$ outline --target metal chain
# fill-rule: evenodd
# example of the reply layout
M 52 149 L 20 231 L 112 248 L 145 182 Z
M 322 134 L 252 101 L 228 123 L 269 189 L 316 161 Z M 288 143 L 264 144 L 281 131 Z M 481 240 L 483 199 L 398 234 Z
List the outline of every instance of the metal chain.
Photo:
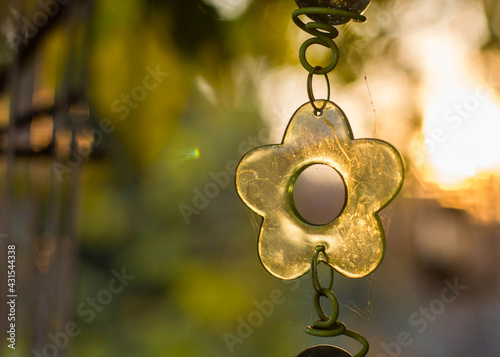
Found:
M 314 37 L 307 40 L 302 44 L 299 53 L 299 58 L 302 65 L 309 73 L 315 72 L 317 74 L 327 74 L 335 68 L 339 59 L 339 50 L 333 39 L 337 37 L 339 33 L 337 29 L 331 25 L 319 22 L 313 22 L 305 23 L 298 17 L 302 15 L 328 15 L 338 17 L 344 17 L 353 19 L 359 22 L 366 22 L 366 17 L 357 13 L 334 9 L 324 8 L 309 7 L 307 8 L 300 8 L 293 12 L 292 19 L 297 26 Z M 315 71 L 315 66 L 313 66 L 307 61 L 306 54 L 308 48 L 313 44 L 317 44 L 329 48 L 332 52 L 333 57 L 329 65 L 325 67 L 319 67 L 319 69 Z
M 333 337 L 343 335 L 356 339 L 361 345 L 361 349 L 354 357 L 365 357 L 369 349 L 369 345 L 366 339 L 357 332 L 347 329 L 344 323 L 337 321 L 339 314 L 339 306 L 338 301 L 332 290 L 334 279 L 334 268 L 327 264 L 330 270 L 330 279 L 327 287 L 322 287 L 318 275 L 318 266 L 320 262 L 326 264 L 323 258 L 321 258 L 321 254 L 326 256 L 326 249 L 324 245 L 318 245 L 311 263 L 311 276 L 312 284 L 316 292 L 314 296 L 314 307 L 319 319 L 314 321 L 313 325 L 306 328 L 308 334 L 320 337 Z M 330 303 L 332 310 L 331 316 L 327 316 L 321 306 L 321 299 L 322 295 L 326 297 Z
M 320 116 L 325 108 L 330 98 L 330 86 L 327 74 L 332 71 L 337 66 L 339 59 L 339 50 L 333 39 L 339 35 L 338 29 L 328 24 L 320 22 L 311 22 L 305 23 L 298 17 L 302 15 L 312 16 L 317 15 L 328 15 L 334 17 L 345 17 L 360 22 L 366 22 L 366 17 L 357 13 L 341 10 L 326 8 L 309 7 L 307 8 L 300 8 L 293 12 L 292 19 L 297 26 L 314 37 L 306 40 L 301 46 L 299 52 L 299 58 L 302 65 L 309 73 L 307 85 L 308 96 L 316 116 Z M 332 58 L 329 64 L 325 67 L 317 66 L 313 66 L 308 62 L 306 54 L 309 47 L 315 44 L 331 49 Z M 312 78 L 315 74 L 325 76 L 327 83 L 328 93 L 327 98 L 320 107 L 315 104 L 316 100 L 313 93 L 312 84 Z

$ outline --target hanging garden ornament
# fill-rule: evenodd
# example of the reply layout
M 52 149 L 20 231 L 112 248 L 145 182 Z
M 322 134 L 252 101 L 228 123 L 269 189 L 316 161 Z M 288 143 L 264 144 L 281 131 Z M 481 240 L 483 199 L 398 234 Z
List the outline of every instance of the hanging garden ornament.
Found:
M 332 9 L 359 14 L 361 15 L 367 8 L 372 0 L 295 0 L 297 4 L 300 8 L 317 8 Z M 334 26 L 347 23 L 353 19 L 349 15 L 345 16 L 340 16 L 344 14 L 338 13 L 338 15 L 329 14 L 315 15 L 307 15 L 313 20 Z
M 349 329 L 337 320 L 339 312 L 338 302 L 332 290 L 335 271 L 352 278 L 360 278 L 372 273 L 379 265 L 385 253 L 385 242 L 384 231 L 378 214 L 397 194 L 401 188 L 404 176 L 404 165 L 401 156 L 392 145 L 378 139 L 355 139 L 346 115 L 336 104 L 330 101 L 330 88 L 327 74 L 336 67 L 339 57 L 339 51 L 333 40 L 339 33 L 332 25 L 346 22 L 352 19 L 362 22 L 366 20 L 362 13 L 370 1 L 349 1 L 295 0 L 301 6 L 316 6 L 297 9 L 292 16 L 294 22 L 302 29 L 315 37 L 305 41 L 300 49 L 299 56 L 302 65 L 308 71 L 307 90 L 309 102 L 301 106 L 291 118 L 281 143 L 259 147 L 248 152 L 241 161 L 236 171 L 236 185 L 239 196 L 247 206 L 263 218 L 258 241 L 258 251 L 262 264 L 272 275 L 285 280 L 295 279 L 310 271 L 315 292 L 313 303 L 319 319 L 305 329 L 308 334 L 321 337 L 348 336 L 361 343 L 361 350 L 353 357 L 364 357 L 368 351 L 368 343 L 363 336 Z M 302 217 L 294 205 L 293 192 L 296 180 L 305 169 L 316 164 L 328 165 L 339 173 L 343 180 L 346 192 L 346 202 L 340 215 L 327 224 L 319 225 L 312 224 Z M 307 49 L 314 43 L 332 49 L 332 61 L 326 67 L 312 66 L 306 58 Z M 319 345 L 301 352 L 297 357 L 352 356 L 349 352 L 335 346 Z M 327 83 L 328 95 L 327 100 L 315 100 L 311 81 L 315 75 L 323 75 Z M 322 286 L 318 277 L 318 266 L 321 262 L 330 269 L 330 281 L 327 287 Z M 325 315 L 320 302 L 323 296 L 331 305 L 332 316 Z M 323 22 L 304 23 L 300 18 L 303 14 Z
M 279 278 L 288 280 L 297 278 L 309 271 L 312 257 L 318 244 L 324 246 L 326 255 L 321 258 L 336 270 L 349 277 L 362 277 L 372 272 L 379 264 L 382 259 L 385 247 L 383 228 L 377 213 L 397 194 L 403 179 L 403 163 L 396 149 L 385 142 L 373 139 L 354 139 L 346 116 L 338 106 L 331 102 L 316 101 L 318 107 L 325 105 L 321 115 L 317 116 L 312 105 L 307 103 L 297 110 L 289 123 L 282 144 L 259 147 L 247 153 L 239 164 L 236 182 L 239 194 L 247 206 L 263 217 L 259 238 L 259 253 L 263 264 L 270 273 Z M 308 167 L 315 164 L 328 165 L 337 171 L 343 179 L 347 192 L 345 205 L 340 215 L 328 224 L 314 225 L 302 218 L 295 207 L 293 200 L 293 189 L 298 176 Z
M 348 352 L 344 350 L 337 347 L 326 345 L 320 345 L 318 346 L 312 347 L 300 353 L 297 357 L 352 357 Z

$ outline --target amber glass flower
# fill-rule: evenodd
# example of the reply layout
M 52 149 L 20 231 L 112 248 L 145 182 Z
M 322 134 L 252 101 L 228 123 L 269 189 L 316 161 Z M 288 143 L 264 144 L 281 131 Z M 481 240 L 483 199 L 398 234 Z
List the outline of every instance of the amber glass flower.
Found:
M 259 236 L 258 250 L 262 263 L 270 273 L 282 279 L 294 279 L 308 272 L 316 246 L 323 245 L 327 248 L 321 258 L 339 272 L 349 277 L 363 277 L 372 272 L 381 262 L 385 249 L 385 238 L 378 212 L 394 198 L 402 186 L 404 174 L 403 162 L 397 150 L 386 142 L 374 139 L 354 139 L 348 120 L 340 108 L 332 102 L 328 102 L 321 115 L 316 116 L 310 103 L 303 105 L 292 117 L 281 144 L 258 147 L 247 153 L 239 164 L 236 175 L 237 190 L 244 203 L 263 218 Z M 293 203 L 293 189 L 295 181 L 303 170 L 314 164 L 325 164 L 335 169 L 343 179 L 346 190 L 346 202 L 339 216 L 325 225 L 313 225 L 300 216 Z M 317 101 L 318 108 L 322 105 L 323 101 Z

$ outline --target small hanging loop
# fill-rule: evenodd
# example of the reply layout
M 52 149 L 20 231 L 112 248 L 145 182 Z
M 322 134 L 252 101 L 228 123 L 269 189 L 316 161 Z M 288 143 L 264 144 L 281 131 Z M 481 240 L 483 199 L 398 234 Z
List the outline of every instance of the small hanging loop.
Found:
M 336 44 L 329 37 L 322 35 L 320 36 L 308 39 L 301 45 L 299 52 L 299 58 L 303 67 L 309 72 L 311 72 L 315 69 L 318 74 L 326 74 L 332 71 L 337 65 L 340 57 L 339 50 Z M 306 55 L 307 50 L 310 46 L 316 44 L 317 44 L 330 49 L 332 53 L 332 58 L 330 62 L 327 66 L 323 67 L 319 66 L 313 67 L 308 61 Z M 319 28 L 324 26 L 324 24 L 311 23 L 307 28 Z
M 339 60 L 339 50 L 333 39 L 337 37 L 339 33 L 337 29 L 329 24 L 320 22 L 313 22 L 305 23 L 298 17 L 302 15 L 313 16 L 321 15 L 343 17 L 361 22 L 366 22 L 366 17 L 357 13 L 336 9 L 313 7 L 307 7 L 298 9 L 292 13 L 292 19 L 297 26 L 314 37 L 305 41 L 300 48 L 299 57 L 302 66 L 310 73 L 314 71 L 318 74 L 326 74 L 330 72 L 336 67 Z M 306 54 L 308 48 L 313 44 L 317 44 L 330 49 L 332 53 L 332 58 L 330 62 L 327 66 L 323 67 L 318 66 L 314 67 L 307 61 Z
M 339 313 L 339 308 L 338 301 L 332 291 L 328 289 L 323 289 L 321 293 L 316 292 L 314 299 L 314 307 L 316 312 L 320 318 L 320 320 L 314 322 L 313 325 L 318 328 L 327 329 L 331 328 L 337 324 L 337 320 Z M 331 304 L 332 310 L 332 315 L 329 317 L 325 314 L 321 306 L 320 300 L 321 296 L 326 296 Z M 343 332 L 343 330 L 340 331 L 339 334 Z
M 325 253 L 326 247 L 323 245 L 318 245 L 316 248 L 316 252 L 313 257 L 311 263 L 311 275 L 313 287 L 315 288 L 316 293 L 325 296 L 323 292 L 324 288 L 321 285 L 318 275 L 318 266 L 320 262 L 322 262 L 319 258 L 320 253 L 327 254 Z M 330 280 L 328 285 L 327 290 L 331 290 L 333 286 L 334 280 L 334 269 L 328 265 L 330 269 Z
M 308 74 L 307 85 L 307 92 L 310 102 L 314 109 L 314 114 L 317 116 L 321 116 L 326 106 L 330 99 L 331 92 L 329 79 L 327 74 L 323 74 L 325 78 L 327 85 L 327 97 L 325 101 L 324 99 L 321 107 L 316 106 L 315 102 L 316 100 L 314 96 L 312 85 L 312 79 L 315 74 L 321 74 L 317 71 L 320 71 L 321 67 L 317 66 Z

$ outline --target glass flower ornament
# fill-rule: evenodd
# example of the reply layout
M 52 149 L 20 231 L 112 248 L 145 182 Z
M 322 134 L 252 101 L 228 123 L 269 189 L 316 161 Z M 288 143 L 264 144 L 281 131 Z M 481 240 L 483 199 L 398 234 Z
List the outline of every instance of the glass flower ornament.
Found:
M 244 203 L 252 210 L 263 217 L 259 235 L 258 250 L 262 264 L 274 276 L 287 280 L 299 277 L 308 271 L 317 246 L 323 245 L 325 250 L 320 259 L 345 276 L 357 278 L 365 276 L 375 270 L 382 260 L 385 250 L 385 236 L 378 212 L 392 200 L 401 188 L 404 176 L 404 164 L 397 150 L 386 142 L 374 139 L 354 139 L 348 120 L 340 108 L 332 102 L 316 101 L 318 107 L 325 105 L 321 115 L 316 115 L 312 103 L 306 103 L 296 111 L 289 123 L 281 144 L 263 146 L 253 149 L 244 156 L 237 169 L 236 176 L 237 191 Z M 315 164 L 327 165 L 338 171 L 344 182 L 346 191 L 346 201 L 341 214 L 326 225 L 313 225 L 301 217 L 293 202 L 293 185 L 303 170 Z

